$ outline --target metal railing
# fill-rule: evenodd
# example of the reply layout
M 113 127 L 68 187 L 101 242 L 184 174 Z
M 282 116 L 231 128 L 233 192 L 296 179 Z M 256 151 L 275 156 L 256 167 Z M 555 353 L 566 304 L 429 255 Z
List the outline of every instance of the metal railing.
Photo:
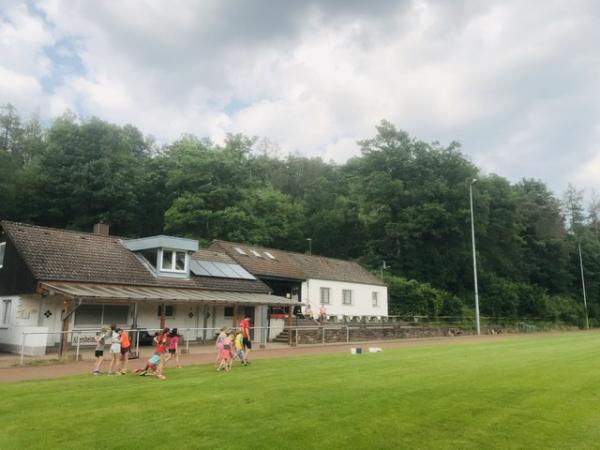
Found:
M 299 324 L 293 325 L 285 324 L 282 330 L 275 336 L 271 336 L 273 329 L 269 327 L 251 327 L 254 337 L 253 342 L 262 347 L 275 340 L 282 333 L 287 331 L 288 337 L 283 343 L 294 345 L 311 344 L 346 343 L 370 340 L 389 340 L 409 337 L 430 336 L 455 335 L 447 334 L 450 329 L 459 330 L 461 334 L 470 334 L 475 328 L 473 320 L 456 317 L 438 317 L 434 319 L 423 316 L 391 316 L 385 320 L 371 321 L 326 321 L 321 324 Z M 80 361 L 81 347 L 92 347 L 95 343 L 89 335 L 98 333 L 98 328 L 53 332 L 23 332 L 20 353 L 20 364 L 24 365 L 28 336 L 37 335 L 56 336 L 71 343 L 68 348 L 75 351 L 75 360 Z M 205 345 L 214 341 L 222 327 L 204 327 L 200 328 L 178 328 L 178 333 L 182 336 L 185 353 L 190 354 L 190 345 Z M 482 317 L 482 326 L 487 328 L 486 331 L 493 333 L 494 327 L 519 332 L 543 331 L 548 322 L 543 319 L 519 319 L 499 325 L 496 320 L 487 322 L 488 318 Z M 131 336 L 136 355 L 140 355 L 140 335 L 145 332 L 149 334 L 162 331 L 158 327 L 157 328 L 125 329 Z M 44 355 L 49 345 L 33 347 L 44 348 Z

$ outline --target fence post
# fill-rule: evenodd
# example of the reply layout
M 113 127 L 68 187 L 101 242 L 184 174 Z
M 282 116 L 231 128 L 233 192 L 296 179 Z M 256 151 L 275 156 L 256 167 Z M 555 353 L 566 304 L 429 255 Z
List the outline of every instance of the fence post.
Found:
M 296 328 L 295 331 L 295 338 L 296 348 L 298 345 L 298 328 Z
M 77 336 L 76 356 L 76 361 L 79 361 L 80 347 L 80 333 L 78 333 Z
M 349 343 L 349 327 L 350 326 L 346 325 L 346 342 Z
M 326 327 L 322 326 L 322 344 L 326 343 L 325 342 L 325 328 Z
M 22 339 L 21 352 L 20 361 L 20 365 L 24 365 L 24 353 L 25 347 L 26 333 L 24 332 L 22 332 Z
M 186 352 L 189 356 L 190 351 L 189 353 L 189 336 L 185 336 L 187 337 L 186 342 Z
M 138 358 L 140 357 L 139 350 L 139 344 L 140 332 L 138 328 L 136 335 L 136 354 Z

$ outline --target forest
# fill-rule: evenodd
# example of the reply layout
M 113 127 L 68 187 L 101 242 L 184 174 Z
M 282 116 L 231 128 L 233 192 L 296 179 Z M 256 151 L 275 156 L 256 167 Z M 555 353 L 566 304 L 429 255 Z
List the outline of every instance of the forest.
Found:
M 95 118 L 82 119 L 69 112 L 44 124 L 38 117 L 23 118 L 11 104 L 0 109 L 0 218 L 44 226 L 89 231 L 98 220 L 110 224 L 112 234 L 125 237 L 149 236 L 161 233 L 198 239 L 202 246 L 217 238 L 307 253 L 310 237 L 313 254 L 355 260 L 385 279 L 390 293 L 390 314 L 436 317 L 454 316 L 471 317 L 474 309 L 469 183 L 477 178 L 473 191 L 481 315 L 494 318 L 546 320 L 584 326 L 585 314 L 578 250 L 581 246 L 590 327 L 600 325 L 600 200 L 593 192 L 585 205 L 583 192 L 572 185 L 557 198 L 540 179 L 524 179 L 514 184 L 499 175 L 484 173 L 461 152 L 460 143 L 425 143 L 384 120 L 374 128 L 373 136 L 358 142 L 361 154 L 342 164 L 294 155 L 282 156 L 267 140 L 231 133 L 221 145 L 189 134 L 169 143 L 159 145 L 133 125 L 120 126 Z

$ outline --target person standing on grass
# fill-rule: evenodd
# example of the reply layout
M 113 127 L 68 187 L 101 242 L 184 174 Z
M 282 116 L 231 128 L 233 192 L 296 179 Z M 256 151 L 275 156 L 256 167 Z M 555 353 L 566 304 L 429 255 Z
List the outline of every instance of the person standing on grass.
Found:
M 229 371 L 231 370 L 232 358 L 232 349 L 234 337 L 232 332 L 226 335 L 226 336 L 223 342 L 223 348 L 221 351 L 221 357 L 219 366 L 216 371 L 224 370 Z
M 235 357 L 236 357 L 241 361 L 242 365 L 247 366 L 245 358 L 243 340 L 243 335 L 241 330 L 242 329 L 238 330 L 234 341 L 235 353 Z
M 247 314 L 244 319 L 240 323 L 240 327 L 242 331 L 244 351 L 245 362 L 247 366 L 248 363 L 249 365 L 248 356 L 252 348 L 252 343 L 250 339 L 250 325 L 251 317 Z
M 120 358 L 121 350 L 120 337 L 116 325 L 112 324 L 110 328 L 111 329 L 110 334 L 110 352 L 111 358 L 108 371 L 108 376 L 112 375 L 113 364 L 115 365 L 117 375 L 121 375 L 120 368 Z
M 216 342 L 216 346 L 217 354 L 215 364 L 215 368 L 218 368 L 220 366 L 221 358 L 221 354 L 223 349 L 224 341 L 227 335 L 226 331 L 226 327 L 222 327 L 218 336 L 217 337 Z
M 165 365 L 174 355 L 176 362 L 176 367 L 181 368 L 179 357 L 179 352 L 178 345 L 181 337 L 178 333 L 178 329 L 174 327 L 170 333 L 169 333 L 168 354 L 165 360 Z
M 127 374 L 127 370 L 129 355 L 131 349 L 131 345 L 130 340 L 128 334 L 126 330 L 120 330 L 119 334 L 120 338 L 121 352 L 121 365 L 122 367 L 120 372 L 123 374 Z
M 96 375 L 100 374 L 100 367 L 102 363 L 104 358 L 103 358 L 105 342 L 107 330 L 106 328 L 101 328 L 100 332 L 96 333 L 95 339 L 96 345 L 95 350 L 95 354 L 96 362 L 92 374 Z

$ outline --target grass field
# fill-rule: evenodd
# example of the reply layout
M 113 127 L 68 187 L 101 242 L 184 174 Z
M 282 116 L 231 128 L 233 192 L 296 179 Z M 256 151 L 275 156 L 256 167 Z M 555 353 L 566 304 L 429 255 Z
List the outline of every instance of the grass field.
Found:
M 52 380 L 0 384 L 0 449 L 43 448 L 214 448 L 410 448 L 503 448 L 600 448 L 600 410 L 598 404 L 600 385 L 600 333 L 575 333 L 566 335 L 517 337 L 501 341 L 457 344 L 388 350 L 383 353 L 355 355 L 346 354 L 256 361 L 250 368 L 235 367 L 231 373 L 215 373 L 210 365 L 167 370 L 168 381 L 137 377 L 82 376 Z

